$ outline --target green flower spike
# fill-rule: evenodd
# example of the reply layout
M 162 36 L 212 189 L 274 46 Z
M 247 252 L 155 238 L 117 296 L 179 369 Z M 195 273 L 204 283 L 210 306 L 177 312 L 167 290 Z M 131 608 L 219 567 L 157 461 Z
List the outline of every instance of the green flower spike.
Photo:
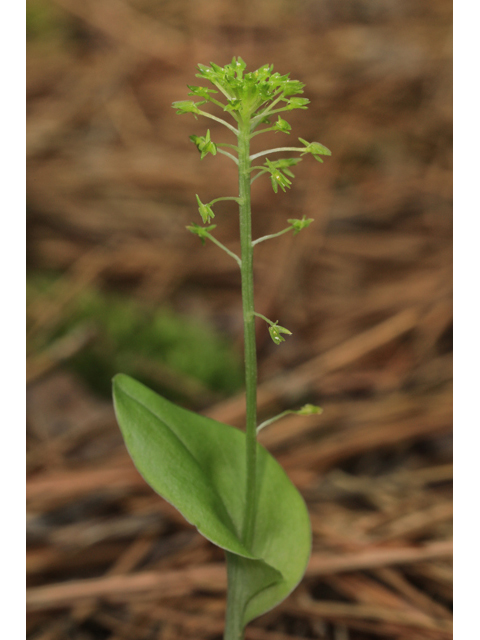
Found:
M 210 135 L 210 131 L 208 128 L 206 136 L 201 136 L 191 135 L 190 140 L 194 143 L 201 154 L 201 160 L 209 153 L 215 156 L 217 153 L 217 148 L 216 144 L 211 141 Z
M 211 225 L 207 227 L 202 227 L 193 222 L 192 224 L 186 227 L 189 231 L 198 236 L 201 240 L 204 245 L 206 240 L 209 236 L 209 232 L 216 228 L 216 225 Z
M 277 322 L 273 323 L 269 328 L 269 332 L 272 339 L 274 343 L 278 345 L 286 339 L 280 334 L 293 335 L 290 331 L 284 327 L 280 326 Z
M 198 205 L 198 210 L 201 216 L 204 223 L 205 224 L 209 223 L 215 216 L 211 207 L 209 204 L 203 204 L 199 197 L 196 193 L 196 197 Z
M 301 230 L 308 227 L 313 221 L 313 219 L 306 219 L 304 215 L 301 219 L 288 219 L 288 221 L 291 225 L 293 228 L 293 234 L 294 236 L 298 234 Z
M 317 161 L 324 163 L 323 161 L 319 156 L 323 155 L 327 156 L 331 156 L 331 151 L 326 147 L 320 143 L 316 142 L 312 142 L 310 143 L 300 137 L 299 140 L 307 147 L 303 150 L 302 155 L 309 153 L 313 155 Z

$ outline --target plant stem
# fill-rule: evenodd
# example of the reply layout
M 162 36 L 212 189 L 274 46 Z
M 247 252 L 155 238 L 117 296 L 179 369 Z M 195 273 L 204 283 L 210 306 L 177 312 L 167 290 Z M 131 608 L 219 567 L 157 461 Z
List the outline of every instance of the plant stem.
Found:
M 294 151 L 301 152 L 305 151 L 305 147 L 302 148 L 298 147 L 281 147 L 277 148 L 271 149 L 254 154 L 250 157 L 250 160 L 253 160 L 259 157 L 273 153 L 275 153 L 285 151 Z
M 213 200 L 208 203 L 210 205 L 212 205 L 220 201 L 234 201 L 240 204 L 240 200 L 239 197 L 233 196 L 229 197 L 220 197 Z
M 241 268 L 241 260 L 236 254 L 231 251 L 224 245 L 208 232 L 204 232 L 206 237 L 209 239 L 220 248 L 224 251 L 236 261 L 240 268 Z
M 246 464 L 245 509 L 241 535 L 246 548 L 251 549 L 254 534 L 256 507 L 256 458 L 257 438 L 256 433 L 257 419 L 256 400 L 257 372 L 255 326 L 253 273 L 253 249 L 251 225 L 250 164 L 250 118 L 246 117 L 239 122 L 238 143 L 239 178 L 239 211 L 241 254 L 241 281 L 244 333 L 246 408 Z M 243 618 L 246 601 L 239 568 L 239 559 L 234 555 L 227 553 L 228 585 L 224 640 L 243 640 Z
M 242 533 L 242 538 L 247 548 L 251 547 L 255 523 L 256 501 L 256 449 L 257 445 L 256 434 L 256 397 L 257 375 L 254 304 L 253 269 L 253 249 L 251 225 L 250 164 L 250 117 L 245 117 L 239 124 L 238 142 L 239 164 L 240 227 L 242 300 L 244 328 L 245 370 L 246 400 L 246 502 Z
M 231 159 L 238 165 L 238 161 L 233 154 L 231 154 L 228 152 L 220 148 L 217 148 L 217 152 L 222 154 L 230 158 Z
M 257 428 L 257 433 L 265 427 L 286 416 L 291 414 L 295 414 L 296 412 L 297 411 L 290 410 L 286 410 L 275 416 L 261 423 Z
M 263 236 L 252 242 L 254 246 L 266 240 L 272 239 L 280 236 L 286 233 L 291 230 L 292 230 L 292 226 L 290 224 L 290 226 L 276 233 L 271 234 Z
M 243 622 L 243 601 L 242 586 L 240 577 L 238 573 L 239 565 L 235 558 L 226 551 L 227 561 L 227 580 L 228 584 L 227 593 L 227 604 L 225 621 L 224 640 L 243 640 L 244 635 L 243 632 L 244 627 Z
M 199 109 L 198 113 L 206 117 L 216 121 L 222 124 L 232 131 L 233 133 L 238 134 L 238 130 L 227 122 L 221 118 L 220 118 L 209 113 Z

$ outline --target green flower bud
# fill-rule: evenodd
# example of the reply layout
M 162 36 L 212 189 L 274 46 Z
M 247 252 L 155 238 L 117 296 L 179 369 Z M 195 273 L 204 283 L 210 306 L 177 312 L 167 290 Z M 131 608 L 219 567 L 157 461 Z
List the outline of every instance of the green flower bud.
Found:
M 201 136 L 191 135 L 190 140 L 194 143 L 201 154 L 201 160 L 209 153 L 213 155 L 217 155 L 217 148 L 216 144 L 211 141 L 210 134 L 210 130 L 207 130 L 206 136 Z
M 233 112 L 234 111 L 238 111 L 241 107 L 241 101 L 238 99 L 232 99 L 228 101 L 227 105 L 225 105 L 224 110 L 225 111 Z
M 236 57 L 238 58 L 233 57 L 230 66 L 236 73 L 238 78 L 242 79 L 243 72 L 246 68 L 246 64 L 240 56 Z
M 211 99 L 210 98 L 210 94 L 214 93 L 218 93 L 218 91 L 204 87 L 198 86 L 193 86 L 187 85 L 187 86 L 190 90 L 189 95 L 199 96 L 204 98 L 207 100 Z
M 274 126 L 275 131 L 280 131 L 288 134 L 291 130 L 291 125 L 279 116 L 278 115 L 278 119 Z
M 298 108 L 303 109 L 307 109 L 307 105 L 311 102 L 307 98 L 291 97 L 290 97 L 286 106 L 287 110 L 292 110 Z
M 301 93 L 303 93 L 303 89 L 305 84 L 299 81 L 292 80 L 288 79 L 282 83 L 282 88 L 285 96 L 289 96 Z
M 305 416 L 307 416 L 314 415 L 323 413 L 323 409 L 320 407 L 310 404 L 306 404 L 297 411 L 294 412 L 298 415 Z
M 293 228 L 293 235 L 297 235 L 301 230 L 308 227 L 313 221 L 313 219 L 306 219 L 304 215 L 301 219 L 288 219 L 288 221 L 291 225 Z
M 172 108 L 177 109 L 176 114 L 183 114 L 188 113 L 199 114 L 199 110 L 196 103 L 192 101 L 177 101 L 172 103 Z
M 277 193 L 279 185 L 284 192 L 286 188 L 290 188 L 291 182 L 286 176 L 294 177 L 294 175 L 288 168 L 288 160 L 270 161 L 266 158 L 265 165 L 270 173 L 272 187 L 275 193 Z
M 284 327 L 280 326 L 277 322 L 273 323 L 269 328 L 269 332 L 272 339 L 274 343 L 278 345 L 285 340 L 281 334 L 293 335 L 290 331 Z
M 322 155 L 331 156 L 331 151 L 326 147 L 320 143 L 316 142 L 312 142 L 310 143 L 300 137 L 299 140 L 307 147 L 303 150 L 302 155 L 309 153 L 313 155 L 317 161 L 324 163 L 320 156 Z
M 204 245 L 209 232 L 215 228 L 216 228 L 216 225 L 211 225 L 207 227 L 202 227 L 193 222 L 192 224 L 186 227 L 189 231 L 198 236 L 201 240 Z
M 196 197 L 198 205 L 198 210 L 202 218 L 204 224 L 209 223 L 211 219 L 215 217 L 215 216 L 210 205 L 202 203 L 197 193 Z

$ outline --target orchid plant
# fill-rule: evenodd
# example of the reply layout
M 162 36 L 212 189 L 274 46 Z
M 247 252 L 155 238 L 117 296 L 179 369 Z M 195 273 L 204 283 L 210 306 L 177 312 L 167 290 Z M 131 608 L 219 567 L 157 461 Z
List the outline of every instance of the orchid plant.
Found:
M 223 125 L 235 136 L 235 144 L 213 141 L 209 130 L 202 136 L 189 136 L 203 158 L 209 154 L 225 156 L 238 167 L 239 195 L 219 197 L 205 204 L 196 194 L 198 209 L 203 225 L 193 223 L 186 227 L 203 241 L 213 242 L 235 260 L 240 270 L 244 329 L 246 418 L 244 431 L 176 406 L 128 376 L 119 373 L 113 380 L 114 402 L 117 418 L 129 452 L 138 470 L 153 489 L 171 503 L 210 541 L 226 551 L 228 589 L 224 640 L 241 640 L 248 622 L 277 605 L 296 587 L 305 572 L 311 549 L 311 530 L 307 509 L 301 496 L 278 463 L 257 441 L 258 431 L 291 412 L 306 416 L 321 413 L 320 407 L 306 405 L 297 411 L 286 411 L 261 423 L 257 424 L 257 366 L 255 324 L 257 316 L 266 322 L 273 342 L 279 346 L 291 332 L 286 328 L 256 312 L 254 306 L 253 255 L 255 245 L 291 231 L 296 235 L 311 224 L 311 218 L 289 219 L 287 228 L 253 240 L 251 216 L 251 185 L 259 176 L 269 176 L 274 193 L 291 187 L 292 169 L 307 154 L 320 162 L 331 153 L 324 145 L 299 138 L 300 146 L 274 148 L 251 154 L 250 145 L 253 137 L 266 132 L 290 133 L 292 126 L 279 114 L 297 109 L 306 109 L 310 101 L 302 96 L 304 84 L 273 71 L 273 65 L 265 65 L 253 72 L 246 72 L 246 64 L 239 56 L 223 67 L 199 65 L 197 76 L 215 87 L 188 86 L 191 99 L 172 103 L 177 113 L 205 117 Z M 238 256 L 214 237 L 214 204 L 228 200 L 238 202 L 241 252 Z M 220 109 L 231 121 L 204 110 L 208 102 Z M 300 157 L 274 158 L 280 152 L 298 152 Z

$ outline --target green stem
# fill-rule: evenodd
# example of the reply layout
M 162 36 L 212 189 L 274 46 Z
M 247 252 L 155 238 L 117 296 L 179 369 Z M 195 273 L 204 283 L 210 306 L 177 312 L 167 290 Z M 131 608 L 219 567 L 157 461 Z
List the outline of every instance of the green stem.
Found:
M 211 205 L 220 201 L 236 201 L 239 205 L 240 203 L 240 198 L 235 196 L 230 196 L 232 197 L 222 197 L 216 198 L 209 202 L 208 204 Z
M 251 550 L 255 525 L 256 503 L 256 463 L 257 441 L 256 429 L 257 423 L 256 397 L 257 373 L 253 273 L 253 249 L 251 223 L 250 162 L 250 117 L 245 117 L 239 122 L 238 143 L 239 175 L 239 196 L 241 259 L 241 280 L 244 333 L 246 404 L 246 464 L 245 509 L 241 535 L 246 548 Z M 227 552 L 228 585 L 224 640 L 244 640 L 243 625 L 244 608 L 246 604 L 244 586 L 242 582 L 239 558 Z
M 271 115 L 273 107 L 282 99 L 283 95 L 283 91 L 280 91 L 277 96 L 265 110 L 254 118 L 251 124 L 251 132 L 262 119 L 268 115 Z
M 266 235 L 255 240 L 253 243 L 254 246 L 266 240 L 272 239 L 280 236 L 286 233 L 292 229 L 292 226 L 290 226 L 278 232 L 273 234 Z
M 292 111 L 291 107 L 286 106 L 286 107 L 281 108 L 272 110 L 268 112 L 268 115 L 269 117 L 277 113 L 288 111 Z
M 237 135 L 238 133 L 237 129 L 221 118 L 215 116 L 209 113 L 199 109 L 198 112 L 199 114 L 216 121 L 222 124 L 232 131 L 234 133 Z
M 220 148 L 217 148 L 217 152 L 226 156 L 233 160 L 235 163 L 236 164 L 238 165 L 238 161 L 233 154 L 231 154 L 228 152 Z
M 261 423 L 257 428 L 257 433 L 267 426 L 288 415 L 297 413 L 296 411 L 290 410 L 286 410 L 275 416 Z
M 275 131 L 274 130 L 278 132 L 278 128 L 277 130 L 275 126 L 267 128 L 254 132 L 256 133 L 252 133 L 250 137 L 252 138 L 262 133 L 273 131 Z
M 243 640 L 244 636 L 243 631 L 244 627 L 243 622 L 243 611 L 244 595 L 242 591 L 242 582 L 239 573 L 239 565 L 236 559 L 230 553 L 226 552 L 227 574 L 227 603 L 225 621 L 224 640 Z
M 257 312 L 254 312 L 254 315 L 262 319 L 267 322 L 271 326 L 275 324 L 274 322 L 273 322 L 263 315 Z
M 255 329 L 253 273 L 253 249 L 251 223 L 250 164 L 250 119 L 246 116 L 239 124 L 238 144 L 239 154 L 239 178 L 241 265 L 242 297 L 244 328 L 245 369 L 246 401 L 246 502 L 242 533 L 242 538 L 246 547 L 250 548 L 252 543 L 255 523 L 256 501 L 256 449 L 257 445 L 256 432 L 256 399 L 257 371 Z
M 216 245 L 224 251 L 231 257 L 236 261 L 240 268 L 241 268 L 242 262 L 240 258 L 234 253 L 231 251 L 224 245 L 208 232 L 204 232 L 205 237 L 209 239 Z
M 258 166 L 252 167 L 252 171 L 254 169 L 260 169 L 258 174 L 252 178 L 251 177 L 250 184 L 251 184 L 259 177 L 263 175 L 268 172 L 268 170 L 260 165 Z
M 293 147 L 281 147 L 279 148 L 271 149 L 254 154 L 250 157 L 250 160 L 253 160 L 259 157 L 273 153 L 275 153 L 283 151 L 292 151 L 303 152 L 305 151 L 305 147 L 301 148 Z
M 238 147 L 235 145 L 234 145 L 227 143 L 216 143 L 217 147 L 228 147 L 233 149 L 238 152 Z

